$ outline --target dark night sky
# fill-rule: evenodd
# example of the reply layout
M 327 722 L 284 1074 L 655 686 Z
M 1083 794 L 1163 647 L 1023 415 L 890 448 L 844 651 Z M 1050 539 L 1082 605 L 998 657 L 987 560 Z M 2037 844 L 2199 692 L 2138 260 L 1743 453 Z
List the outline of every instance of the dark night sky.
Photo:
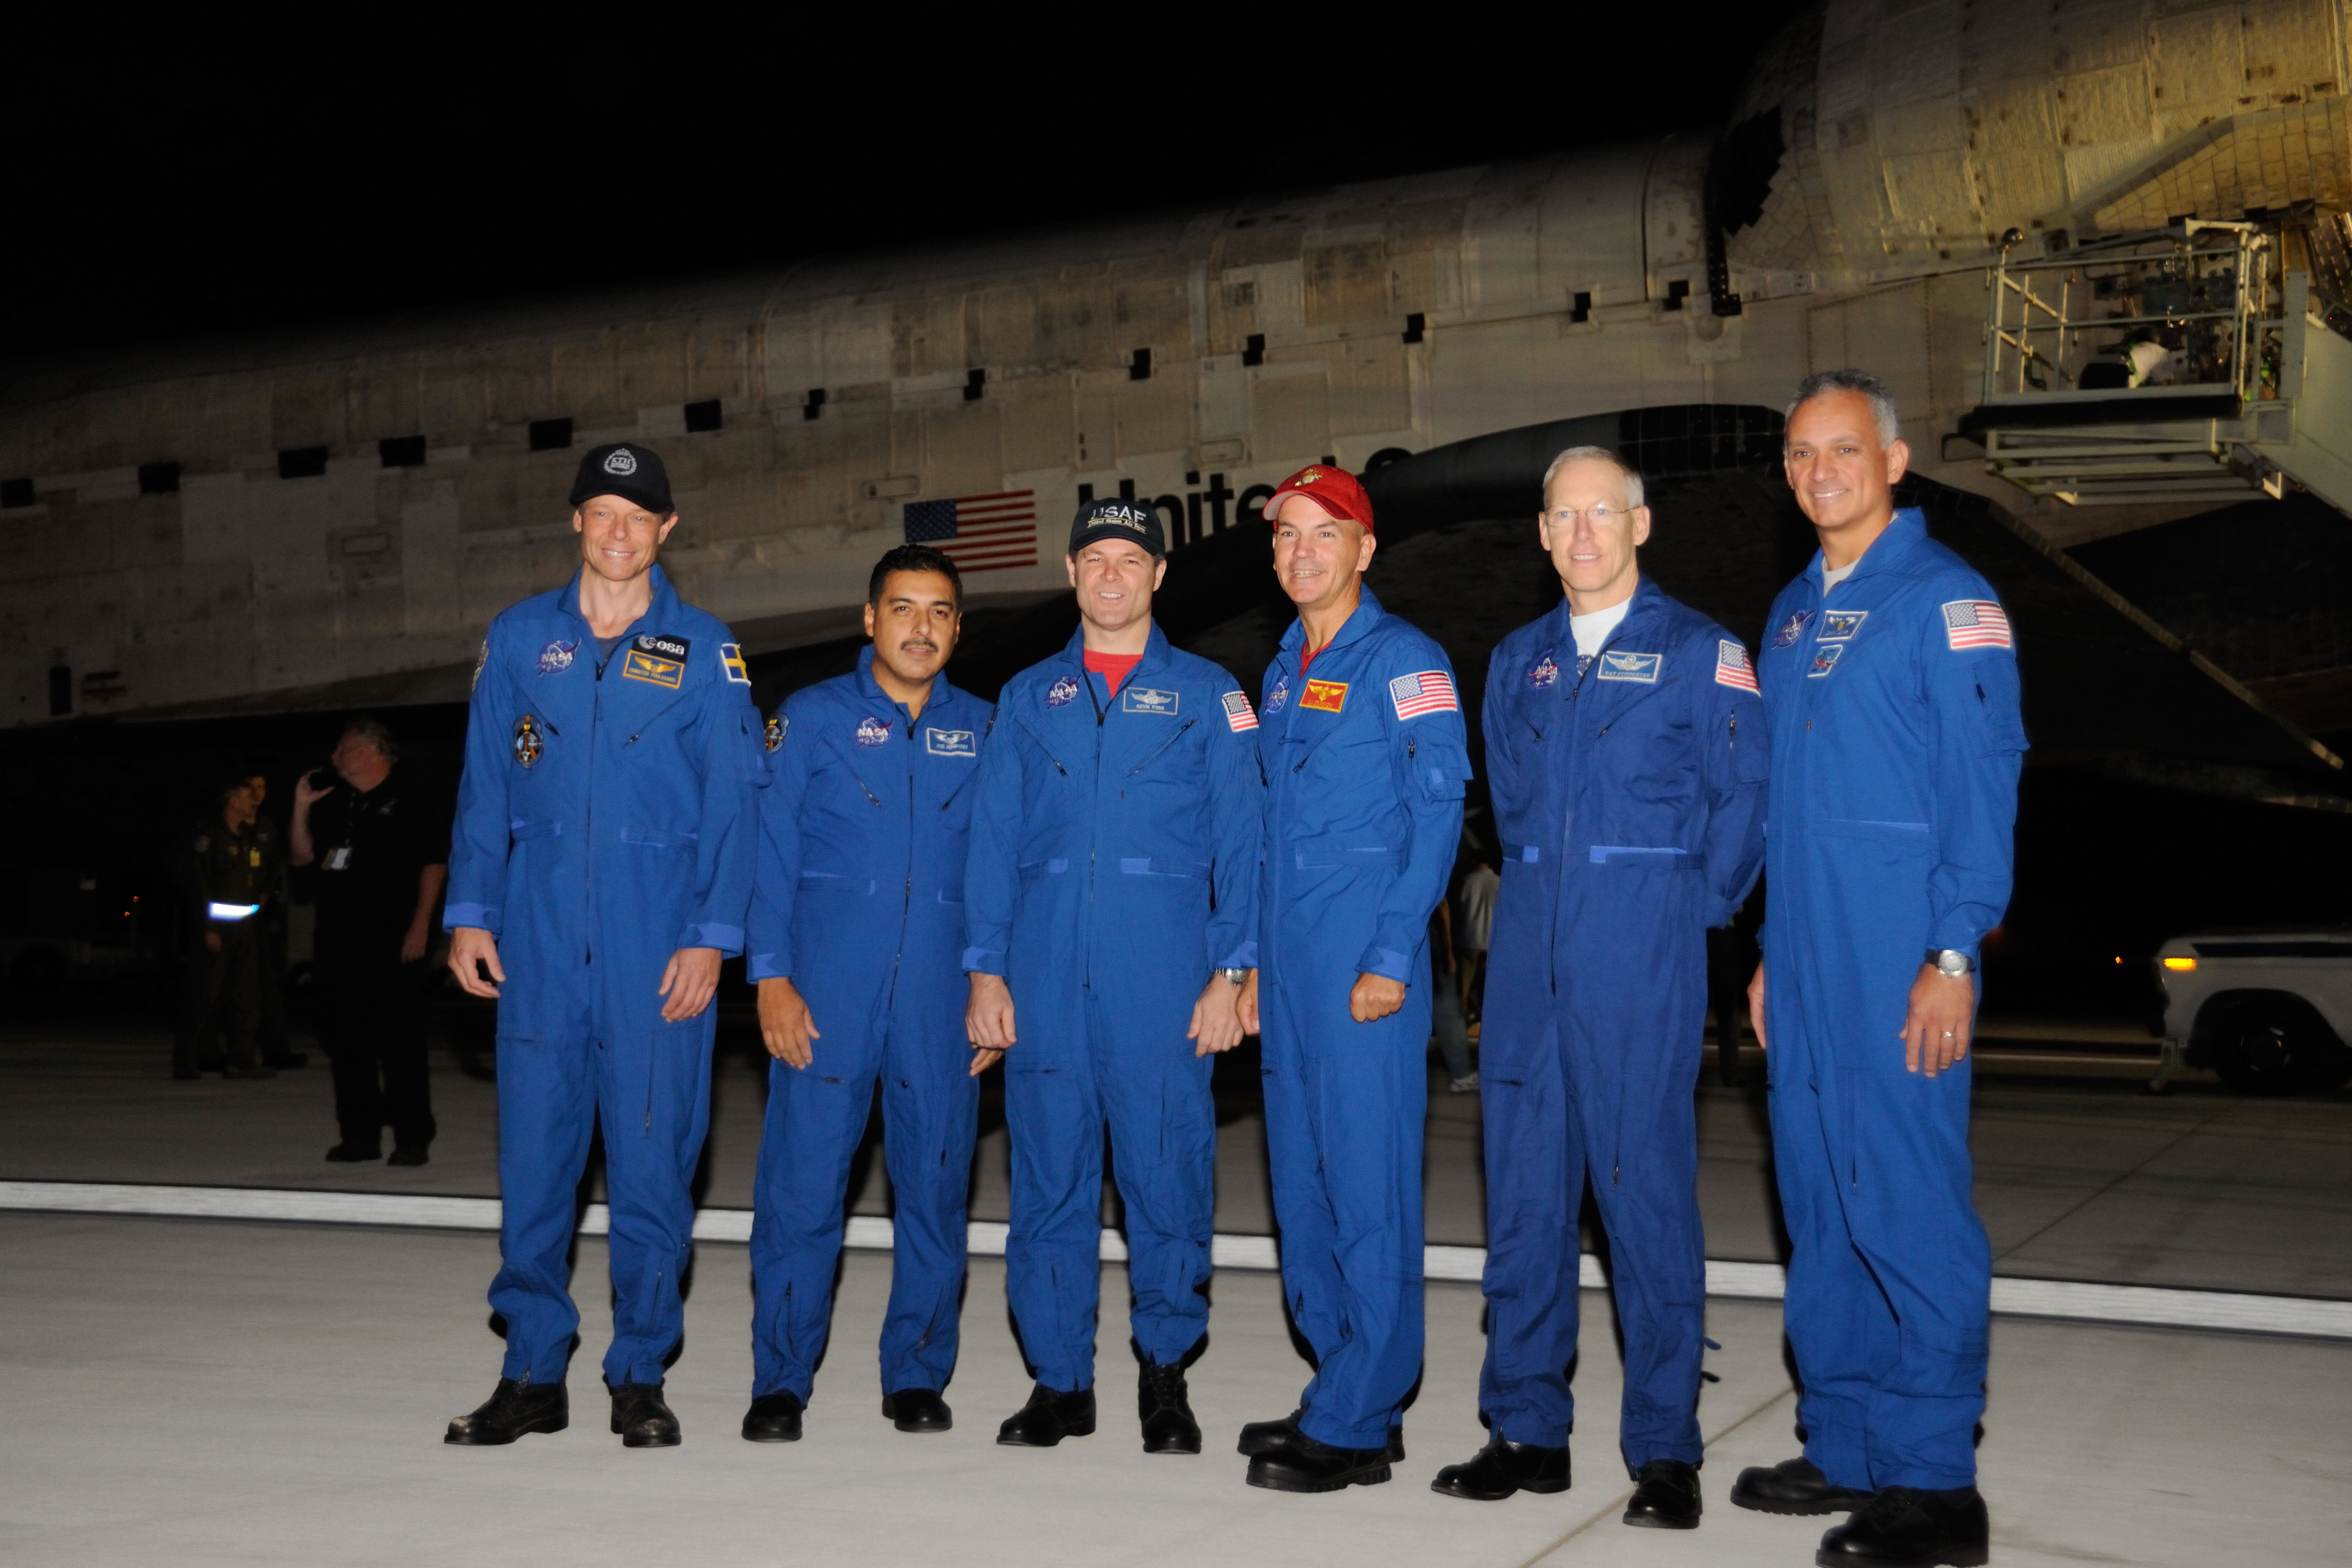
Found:
M 1759 5 L 1502 12 L 1335 10 L 1314 27 L 1244 32 L 1239 10 L 1097 13 L 1046 31 L 1000 11 L 985 43 L 927 30 L 901 7 L 866 31 L 830 9 L 815 31 L 740 22 L 693 30 L 689 7 L 602 21 L 594 12 L 539 13 L 528 40 L 416 13 L 378 13 L 370 31 L 159 35 L 134 26 L 31 51 L 13 65 L 8 132 L 11 308 L 0 314 L 0 355 L 59 351 L 787 261 L 824 250 L 952 242 L 972 234 L 1425 170 L 1719 124 L 1748 64 L 1797 0 Z M 1476 29 L 1471 41 L 1444 30 L 1455 18 Z

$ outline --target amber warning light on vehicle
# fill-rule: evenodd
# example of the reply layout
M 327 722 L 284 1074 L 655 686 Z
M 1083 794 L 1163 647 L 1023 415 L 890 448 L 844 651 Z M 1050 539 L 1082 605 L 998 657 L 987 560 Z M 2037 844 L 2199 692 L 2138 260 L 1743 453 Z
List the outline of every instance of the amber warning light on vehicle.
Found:
M 2194 957 L 2183 956 L 2165 957 L 2162 962 L 2165 970 L 2176 972 L 2193 972 L 2197 967 L 2197 961 Z

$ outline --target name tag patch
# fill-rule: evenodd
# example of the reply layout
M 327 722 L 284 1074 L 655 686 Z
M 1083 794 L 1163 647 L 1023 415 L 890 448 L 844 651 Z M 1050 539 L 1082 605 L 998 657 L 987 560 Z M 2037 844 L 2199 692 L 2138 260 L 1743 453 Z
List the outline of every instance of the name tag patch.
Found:
M 872 748 L 885 745 L 888 739 L 890 725 L 877 718 L 867 716 L 860 721 L 855 731 L 856 743 L 861 747 Z
M 975 732 L 963 730 L 951 731 L 929 729 L 925 731 L 927 752 L 936 756 L 971 758 L 978 756 Z
M 1599 662 L 1598 679 L 1655 684 L 1663 664 L 1663 654 L 1610 651 L 1601 655 Z
M 1856 637 L 1870 611 L 1844 610 L 1822 612 L 1822 626 L 1817 636 L 1817 642 L 1844 641 Z
M 1304 710 L 1315 710 L 1336 713 L 1343 710 L 1349 683 L 1310 679 L 1306 682 L 1298 705 Z
M 675 689 L 681 688 L 686 667 L 682 659 L 666 658 L 633 647 L 627 655 L 622 673 L 625 678 Z
M 1786 648 L 1793 646 L 1815 613 L 1811 610 L 1801 610 L 1792 614 L 1774 637 L 1772 646 L 1777 648 Z
M 1170 690 L 1128 687 L 1121 692 L 1121 710 L 1127 712 L 1173 715 L 1179 711 L 1180 693 Z
M 1044 700 L 1048 708 L 1057 708 L 1074 701 L 1079 690 L 1078 683 L 1075 678 L 1066 675 L 1056 679 L 1047 690 Z
M 1842 643 L 1833 643 L 1817 647 L 1807 673 L 1809 678 L 1822 678 L 1829 674 L 1849 645 Z
M 750 685 L 748 668 L 737 643 L 719 644 L 719 653 L 727 679 L 733 683 Z

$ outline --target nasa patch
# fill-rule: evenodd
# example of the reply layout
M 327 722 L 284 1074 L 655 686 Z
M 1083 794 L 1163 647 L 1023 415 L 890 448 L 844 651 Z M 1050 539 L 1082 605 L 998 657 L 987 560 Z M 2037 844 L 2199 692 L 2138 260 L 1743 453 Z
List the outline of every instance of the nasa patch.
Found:
M 979 752 L 974 732 L 967 730 L 946 730 L 926 729 L 926 751 L 931 755 L 961 758 L 975 758 Z
M 1526 683 L 1529 689 L 1540 689 L 1551 688 L 1557 684 L 1560 673 L 1553 649 L 1546 648 L 1526 673 Z
M 537 674 L 542 677 L 558 673 L 569 668 L 573 662 L 578 645 L 576 639 L 560 639 L 550 641 L 541 652 L 537 660 Z
M 1122 689 L 1120 711 L 1173 716 L 1180 710 L 1180 693 L 1171 690 L 1129 687 Z
M 1055 681 L 1045 693 L 1044 700 L 1045 705 L 1050 708 L 1059 708 L 1075 700 L 1079 689 L 1078 681 L 1073 677 L 1065 675 Z
M 1657 681 L 1663 664 L 1663 654 L 1612 650 L 1601 654 L 1599 662 L 1598 679 L 1653 684 Z
M 1772 646 L 1776 648 L 1785 648 L 1794 646 L 1815 612 L 1811 610 L 1801 610 L 1793 613 L 1774 637 Z
M 1809 678 L 1822 678 L 1830 673 L 1849 645 L 1843 643 L 1832 643 L 1817 647 L 1807 672 Z
M 1825 643 L 1849 640 L 1857 635 L 1870 612 L 1865 610 L 1823 610 L 1822 616 L 1822 626 L 1817 635 L 1817 641 Z
M 868 716 L 860 721 L 855 731 L 856 743 L 861 747 L 870 748 L 880 747 L 887 742 L 890 725 L 876 717 Z
M 1281 710 L 1286 705 L 1289 690 L 1287 675 L 1279 678 L 1263 704 L 1263 713 L 1269 716 Z

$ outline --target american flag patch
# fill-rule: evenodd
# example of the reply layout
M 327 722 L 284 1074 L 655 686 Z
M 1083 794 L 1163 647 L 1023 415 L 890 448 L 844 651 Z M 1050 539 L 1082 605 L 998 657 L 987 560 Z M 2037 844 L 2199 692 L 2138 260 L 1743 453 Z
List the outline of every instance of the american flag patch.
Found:
M 1755 693 L 1759 692 L 1758 678 L 1743 646 L 1736 641 L 1719 639 L 1718 658 L 1715 678 L 1717 683 Z
M 1430 670 L 1402 676 L 1391 681 L 1389 689 L 1398 720 L 1408 720 L 1429 713 L 1459 710 L 1459 704 L 1451 675 L 1442 670 Z
M 1034 566 L 1038 563 L 1034 491 L 1022 491 L 906 503 L 901 510 L 905 542 L 933 545 L 953 559 L 961 572 Z
M 1225 694 L 1222 700 L 1231 730 L 1235 732 L 1253 731 L 1259 727 L 1259 721 L 1245 695 L 1238 689 Z
M 2013 648 L 2009 620 L 2000 604 L 1990 601 L 1953 601 L 1942 605 L 1949 648 L 1955 651 L 1983 647 Z

